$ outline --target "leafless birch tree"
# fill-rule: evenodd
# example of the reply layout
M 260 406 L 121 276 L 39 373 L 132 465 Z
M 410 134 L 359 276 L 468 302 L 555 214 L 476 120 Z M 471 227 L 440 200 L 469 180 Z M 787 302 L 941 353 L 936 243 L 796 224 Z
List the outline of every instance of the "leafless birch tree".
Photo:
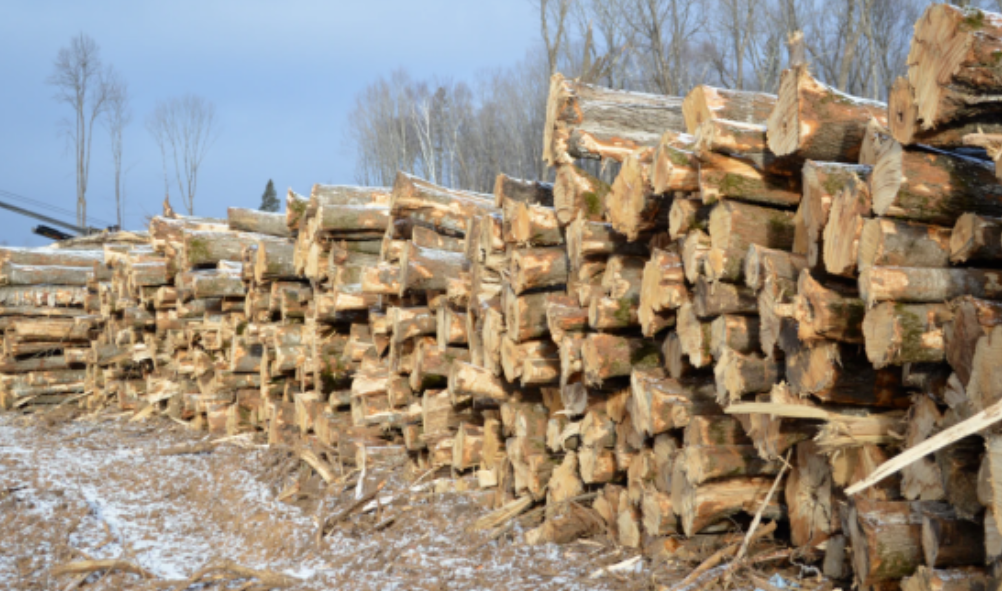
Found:
M 114 181 L 116 216 L 119 229 L 124 228 L 125 189 L 122 176 L 123 172 L 123 131 L 131 123 L 132 113 L 129 104 L 129 95 L 127 83 L 116 75 L 112 73 L 109 77 L 109 85 L 108 106 L 105 117 L 105 126 L 108 132 L 114 169 Z
M 162 155 L 166 189 L 169 195 L 169 183 L 171 164 L 175 181 L 188 215 L 193 215 L 198 178 L 202 163 L 207 152 L 219 135 L 215 117 L 215 107 L 211 102 L 198 95 L 189 94 L 159 102 L 147 120 L 147 128 L 157 143 Z
M 74 143 L 77 207 L 77 226 L 86 227 L 87 211 L 86 193 L 88 188 L 93 124 L 107 110 L 110 88 L 107 70 L 102 63 L 99 45 L 83 32 L 72 38 L 69 45 L 60 49 L 56 58 L 52 74 L 47 81 L 56 88 L 55 100 L 71 106 L 74 118 L 63 121 L 68 138 Z

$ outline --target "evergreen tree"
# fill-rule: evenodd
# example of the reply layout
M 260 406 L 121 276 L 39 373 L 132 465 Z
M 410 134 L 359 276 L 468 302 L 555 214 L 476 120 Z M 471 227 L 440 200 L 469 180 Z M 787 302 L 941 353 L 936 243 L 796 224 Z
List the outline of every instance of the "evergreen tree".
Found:
M 261 199 L 259 210 L 269 212 L 278 212 L 280 208 L 280 203 L 272 180 L 270 178 Z

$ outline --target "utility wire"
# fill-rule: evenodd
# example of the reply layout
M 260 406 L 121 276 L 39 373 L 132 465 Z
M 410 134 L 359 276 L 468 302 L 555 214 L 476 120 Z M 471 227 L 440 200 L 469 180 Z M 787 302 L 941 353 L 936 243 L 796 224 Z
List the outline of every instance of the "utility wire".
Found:
M 10 199 L 17 200 L 30 205 L 48 210 L 48 211 L 66 216 L 72 219 L 76 219 L 76 212 L 41 201 L 13 193 L 6 190 L 0 189 L 0 196 Z M 96 217 L 88 215 L 88 223 L 95 223 L 102 226 L 109 226 L 114 225 L 112 222 Z

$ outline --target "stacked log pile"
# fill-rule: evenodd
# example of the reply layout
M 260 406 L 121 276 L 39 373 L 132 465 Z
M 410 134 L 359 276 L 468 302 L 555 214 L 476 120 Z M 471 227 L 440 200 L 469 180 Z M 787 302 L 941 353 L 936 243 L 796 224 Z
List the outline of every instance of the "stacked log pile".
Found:
M 270 443 L 292 447 L 327 482 L 336 465 L 403 448 L 413 475 L 439 474 L 439 487 L 470 492 L 495 511 L 481 523 L 498 534 L 536 503 L 543 517 L 523 534 L 528 543 L 562 543 L 600 533 L 655 556 L 698 562 L 719 551 L 735 555 L 737 534 L 762 522 L 747 553 L 763 561 L 792 559 L 862 588 L 980 589 L 996 581 L 1002 548 L 1002 442 L 990 427 L 1002 414 L 1002 199 L 990 158 L 962 145 L 989 141 L 997 118 L 995 56 L 1002 43 L 1002 16 L 937 4 L 916 25 L 907 78 L 896 83 L 889 106 L 843 94 L 817 81 L 802 64 L 783 73 L 777 95 L 698 86 L 682 99 L 616 91 L 553 76 L 548 104 L 543 158 L 556 169 L 554 185 L 498 176 L 493 196 L 454 190 L 399 172 L 392 189 L 316 185 L 308 198 L 289 191 L 285 215 L 230 208 L 227 220 L 157 216 L 144 243 L 108 243 L 100 251 L 0 249 L 0 321 L 5 329 L 0 401 L 7 408 L 79 398 L 92 407 L 112 398 L 122 409 L 166 413 L 195 427 L 233 434 L 260 430 Z M 610 185 L 584 172 L 580 158 L 617 163 L 619 173 Z M 792 553 L 761 555 L 771 536 L 789 544 Z

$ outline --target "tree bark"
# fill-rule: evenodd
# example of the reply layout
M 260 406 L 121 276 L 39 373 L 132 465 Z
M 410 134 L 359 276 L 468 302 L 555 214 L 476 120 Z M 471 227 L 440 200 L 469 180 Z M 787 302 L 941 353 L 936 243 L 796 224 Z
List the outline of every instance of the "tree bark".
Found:
M 1002 219 L 985 217 L 972 213 L 964 213 L 958 219 L 953 228 L 949 243 L 950 255 L 950 261 L 954 263 L 964 263 L 970 261 L 995 261 L 1002 260 Z
M 799 275 L 794 302 L 793 318 L 798 322 L 798 337 L 805 342 L 827 339 L 847 343 L 862 344 L 864 340 L 862 325 L 866 310 L 865 302 L 857 296 L 854 289 L 847 289 L 833 282 L 826 287 L 805 270 Z
M 437 290 L 446 291 L 448 278 L 457 276 L 468 268 L 469 263 L 465 256 L 460 253 L 422 248 L 410 242 L 403 252 L 400 261 L 399 294 L 402 298 L 407 292 Z
M 979 340 L 988 335 L 995 326 L 1002 325 L 1002 303 L 965 296 L 950 303 L 954 314 L 952 321 L 944 326 L 944 346 L 946 353 L 946 359 L 964 387 L 969 384 L 973 367 L 973 361 Z
M 496 177 L 494 188 L 495 206 L 499 208 L 503 207 L 506 201 L 520 202 L 529 205 L 540 205 L 549 208 L 553 208 L 553 185 L 549 183 L 519 179 L 510 176 L 500 172 Z
M 768 143 L 771 150 L 779 156 L 794 154 L 806 160 L 854 163 L 859 161 L 860 148 L 867 122 L 873 118 L 886 126 L 886 105 L 846 95 L 817 81 L 808 71 L 805 64 L 782 72 L 777 102 L 768 120 Z
M 968 212 L 990 216 L 1002 216 L 1002 186 L 998 183 L 992 166 L 971 158 L 930 149 L 903 148 L 898 142 L 890 142 L 876 157 L 870 183 L 874 213 L 932 224 L 952 227 L 961 215 Z
M 858 269 L 874 266 L 925 267 L 948 267 L 950 263 L 950 246 L 952 230 L 948 228 L 885 218 L 866 219 L 860 237 L 858 251 Z
M 676 133 L 670 130 L 662 136 L 653 155 L 650 174 L 650 181 L 654 194 L 664 195 L 673 192 L 694 192 L 699 190 L 699 160 L 692 151 L 694 147 L 691 136 Z
M 625 235 L 629 241 L 637 240 L 641 232 L 652 230 L 666 224 L 671 201 L 663 195 L 656 192 L 652 183 L 652 153 L 637 153 L 626 156 L 606 198 L 604 204 L 604 214 L 615 230 Z
M 565 226 L 581 216 L 588 220 L 601 221 L 603 216 L 605 199 L 611 190 L 610 185 L 572 164 L 561 164 L 557 168 L 554 186 L 554 207 L 558 221 Z
M 512 250 L 509 269 L 512 289 L 516 295 L 520 295 L 530 290 L 549 288 L 555 288 L 565 285 L 568 279 L 569 263 L 566 251 L 562 246 L 552 247 Z
M 917 108 L 917 117 L 923 130 L 937 129 L 942 123 L 982 115 L 997 115 L 1000 111 L 998 95 L 1002 94 L 1002 76 L 996 71 L 997 63 L 995 55 L 1002 50 L 1002 19 L 996 14 L 984 12 L 976 8 L 961 8 L 948 5 L 929 6 L 916 24 L 908 61 L 909 68 L 908 77 L 914 91 L 914 101 Z
M 633 368 L 652 368 L 661 366 L 660 353 L 657 346 L 643 339 L 624 337 L 607 334 L 589 334 L 582 345 L 583 367 L 586 381 L 589 386 L 600 387 L 606 380 L 629 376 Z
M 940 362 L 945 358 L 943 334 L 944 326 L 952 320 L 952 313 L 946 304 L 906 304 L 891 302 L 883 302 L 868 310 L 863 321 L 863 331 L 865 339 L 865 347 L 868 359 L 879 369 L 892 365 L 907 363 Z
M 918 303 L 927 302 L 943 302 L 965 295 L 986 299 L 1002 299 L 1002 272 L 993 270 L 961 268 L 871 267 L 862 271 L 859 278 L 860 296 L 870 307 L 877 302 L 890 301 Z
M 442 231 L 460 236 L 465 235 L 469 218 L 492 214 L 497 211 L 493 204 L 493 196 L 441 187 L 403 172 L 398 172 L 390 200 L 390 215 L 395 218 L 410 218 L 420 224 Z
M 763 173 L 744 160 L 714 153 L 706 153 L 701 156 L 701 164 L 699 170 L 699 187 L 701 200 L 708 205 L 726 199 L 739 199 L 769 206 L 792 208 L 799 204 L 802 196 L 801 179 L 797 176 L 780 176 Z
M 229 207 L 227 216 L 229 228 L 234 231 L 251 232 L 281 237 L 290 237 L 292 233 L 286 222 L 286 214 L 266 212 L 252 209 Z
M 682 107 L 687 132 L 694 135 L 704 122 L 714 120 L 726 120 L 755 125 L 765 125 L 775 105 L 777 97 L 771 94 L 747 91 L 718 88 L 706 85 L 698 85 L 685 96 Z
M 544 132 L 543 161 L 550 166 L 571 163 L 578 158 L 621 160 L 638 148 L 656 146 L 663 130 L 683 131 L 682 98 L 615 90 L 566 79 L 559 73 L 551 77 Z

